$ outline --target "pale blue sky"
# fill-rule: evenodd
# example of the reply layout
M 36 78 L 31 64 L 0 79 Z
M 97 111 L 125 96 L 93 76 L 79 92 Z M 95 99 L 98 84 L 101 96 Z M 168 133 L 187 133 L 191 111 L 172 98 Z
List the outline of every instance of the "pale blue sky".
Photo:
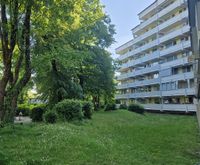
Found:
M 101 0 L 101 1 L 105 6 L 105 10 L 108 15 L 110 15 L 112 22 L 112 23 L 116 25 L 116 33 L 115 38 L 117 43 L 113 44 L 111 48 L 109 49 L 114 55 L 114 49 L 132 39 L 132 36 L 131 29 L 139 24 L 139 22 L 138 13 L 139 13 L 148 6 L 156 0 Z

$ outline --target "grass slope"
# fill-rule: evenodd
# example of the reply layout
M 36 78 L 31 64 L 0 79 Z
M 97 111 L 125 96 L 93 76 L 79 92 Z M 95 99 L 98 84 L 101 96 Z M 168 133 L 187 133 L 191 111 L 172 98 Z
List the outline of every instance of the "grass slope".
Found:
M 198 133 L 196 117 L 190 116 L 178 116 L 170 115 L 150 114 L 140 115 L 126 111 L 117 111 L 113 112 L 99 112 L 95 114 L 93 120 L 85 122 L 79 126 L 77 125 L 66 123 L 61 123 L 54 125 L 36 124 L 15 126 L 14 130 L 8 127 L 0 130 L 0 165 L 6 164 L 17 165 L 65 165 L 69 164 L 76 165 L 194 165 L 200 163 L 200 138 Z

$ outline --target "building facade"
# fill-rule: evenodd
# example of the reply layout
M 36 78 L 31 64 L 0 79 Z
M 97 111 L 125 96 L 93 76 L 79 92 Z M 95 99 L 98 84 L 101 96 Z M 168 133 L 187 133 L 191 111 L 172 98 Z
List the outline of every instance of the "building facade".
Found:
M 133 39 L 116 49 L 116 53 L 119 54 L 118 60 L 120 64 L 119 70 L 120 74 L 117 78 L 119 83 L 117 88 L 118 90 L 116 97 L 121 103 L 140 103 L 147 109 L 151 110 L 168 111 L 177 111 L 192 112 L 196 111 L 196 107 L 194 103 L 195 90 L 194 79 L 194 70 L 193 65 L 190 35 L 189 17 L 187 0 L 157 0 L 140 13 L 138 18 L 142 21 L 139 25 L 132 29 Z

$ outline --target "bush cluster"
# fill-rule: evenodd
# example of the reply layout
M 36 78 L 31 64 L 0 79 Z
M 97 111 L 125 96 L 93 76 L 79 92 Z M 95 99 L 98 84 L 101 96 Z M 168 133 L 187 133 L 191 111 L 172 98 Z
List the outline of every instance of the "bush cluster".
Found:
M 125 104 L 120 104 L 119 110 L 120 109 L 128 109 L 127 105 Z
M 134 112 L 141 114 L 143 114 L 145 110 L 143 109 L 145 108 L 138 104 L 131 104 L 128 106 L 128 110 Z
M 105 108 L 105 111 L 109 111 L 116 110 L 116 104 L 114 103 L 108 103 Z
M 83 114 L 85 118 L 90 119 L 92 118 L 92 115 L 94 107 L 92 103 L 93 102 L 87 101 L 82 101 L 82 108 Z
M 56 123 L 57 119 L 57 113 L 54 111 L 49 110 L 45 112 L 44 115 L 44 119 L 46 123 L 51 123 L 52 124 Z
M 93 118 L 92 117 L 93 110 L 94 108 L 93 104 L 89 101 L 85 101 L 75 100 L 65 99 L 67 100 L 64 100 L 55 105 L 52 111 L 56 113 L 54 115 L 57 114 L 59 119 L 63 121 L 81 120 L 84 118 L 89 119 Z M 54 114 L 50 114 L 52 115 Z
M 58 114 L 59 118 L 60 119 L 68 121 L 72 120 L 77 119 L 81 120 L 83 117 L 82 109 L 82 105 L 80 101 L 76 100 L 66 100 L 68 99 L 64 100 L 60 102 L 54 106 L 53 111 L 54 111 Z
M 39 122 L 43 121 L 43 114 L 44 114 L 46 110 L 46 106 L 45 105 L 42 105 L 35 107 L 31 110 L 31 114 L 30 117 L 31 117 L 33 122 Z

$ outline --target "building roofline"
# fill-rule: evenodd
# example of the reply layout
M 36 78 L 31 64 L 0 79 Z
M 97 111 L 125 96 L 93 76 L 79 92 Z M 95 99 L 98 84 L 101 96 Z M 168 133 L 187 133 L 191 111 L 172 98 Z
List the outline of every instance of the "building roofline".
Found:
M 142 15 L 142 11 L 143 12 L 156 3 L 158 0 L 155 0 L 154 2 L 141 11 L 138 15 L 138 17 L 141 13 Z M 131 31 L 138 27 L 141 23 L 139 24 L 133 28 L 132 27 Z
M 154 2 L 141 11 L 138 15 L 142 14 L 142 12 L 143 12 L 150 7 L 155 4 L 158 0 L 155 0 Z
M 116 52 L 118 48 L 119 49 L 126 45 L 127 44 L 133 41 L 133 39 L 132 39 L 127 42 L 116 48 L 115 50 Z

